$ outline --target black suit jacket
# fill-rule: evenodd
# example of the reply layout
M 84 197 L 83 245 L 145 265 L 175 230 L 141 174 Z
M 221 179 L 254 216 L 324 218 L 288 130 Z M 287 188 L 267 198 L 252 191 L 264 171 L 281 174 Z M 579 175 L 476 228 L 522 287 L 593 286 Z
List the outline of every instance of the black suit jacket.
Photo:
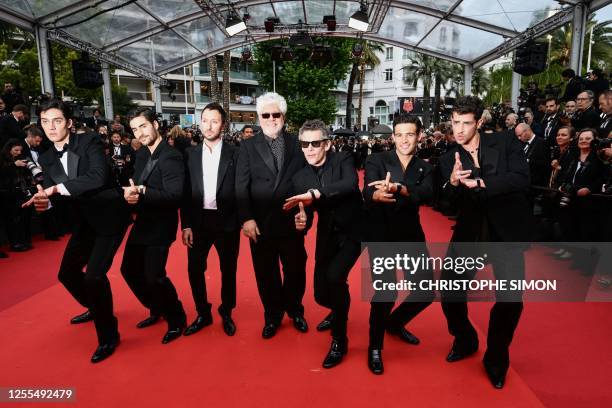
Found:
M 39 163 L 43 169 L 44 177 L 43 184 L 45 188 L 62 183 L 70 193 L 69 197 L 52 196 L 52 202 L 58 200 L 65 200 L 73 203 L 73 214 L 78 222 L 87 222 L 99 235 L 114 235 L 121 232 L 130 219 L 121 189 L 113 187 L 110 178 L 110 170 L 105 157 L 103 145 L 98 135 L 90 133 L 70 135 L 68 145 L 67 157 L 68 161 L 68 175 L 64 170 L 54 148 L 50 148 L 39 157 Z
M 368 214 L 369 241 L 420 242 L 425 240 L 425 236 L 420 223 L 419 206 L 433 198 L 433 166 L 415 156 L 410 161 L 404 172 L 399 159 L 395 150 L 391 150 L 370 155 L 365 166 L 365 177 L 363 194 Z M 372 200 L 375 188 L 367 185 L 372 182 L 385 179 L 387 171 L 391 173 L 391 181 L 403 183 L 411 194 L 407 198 L 396 193 L 396 203 L 379 203 Z
M 545 116 L 542 121 L 543 135 L 544 139 L 549 146 L 556 146 L 556 136 L 558 131 L 561 126 L 560 120 L 560 114 L 558 111 L 555 115 L 551 116 Z
M 241 142 L 236 173 L 236 194 L 238 202 L 238 214 L 240 224 L 252 218 L 256 221 L 262 237 L 280 237 L 296 234 L 293 214 L 283 211 L 282 207 L 292 190 L 292 179 L 295 173 L 304 167 L 306 163 L 296 136 L 285 133 L 278 137 L 284 137 L 285 152 L 283 166 L 280 172 L 276 173 L 272 152 L 262 132 L 258 132 L 255 136 Z
M 600 125 L 601 120 L 598 112 L 593 105 L 584 111 L 577 111 L 571 121 L 574 128 L 579 131 L 585 128 L 589 128 L 598 129 Z
M 236 165 L 238 158 L 238 148 L 221 141 L 222 145 L 219 166 L 217 170 L 217 184 L 216 191 L 217 213 L 221 220 L 220 228 L 225 231 L 232 231 L 240 228 L 238 221 L 235 186 Z M 189 228 L 199 230 L 202 226 L 202 211 L 204 202 L 202 154 L 204 146 L 200 145 L 187 149 L 185 155 L 186 168 L 184 193 L 180 212 L 182 229 Z
M 608 138 L 609 135 L 612 130 L 612 114 L 608 114 L 602 118 L 601 119 L 600 127 L 597 129 L 598 131 L 599 138 L 604 139 Z
M 352 155 L 346 152 L 336 153 L 329 151 L 321 174 L 321 183 L 313 167 L 308 165 L 299 170 L 293 177 L 293 186 L 294 194 L 301 194 L 306 192 L 310 189 L 318 189 L 322 195 L 320 199 L 315 201 L 311 207 L 307 207 L 309 226 L 312 221 L 312 211 L 317 211 L 318 217 L 315 260 L 334 256 L 340 240 L 349 238 L 360 243 L 364 238 L 363 220 L 364 222 L 363 201 L 359 188 L 358 178 Z
M 569 166 L 568 171 L 564 173 L 565 181 L 567 183 L 573 184 L 576 189 L 587 188 L 593 193 L 601 193 L 601 188 L 605 178 L 605 166 L 599 159 L 594 151 L 591 151 L 577 172 L 578 163 L 580 160 L 580 153 L 573 157 L 573 160 Z
M 465 158 L 470 155 L 459 145 L 452 148 L 444 155 L 440 157 L 439 163 L 443 182 L 443 193 L 458 210 L 457 223 L 451 240 L 455 242 L 467 242 L 481 240 L 482 222 L 487 222 L 493 239 L 509 242 L 524 242 L 530 239 L 531 231 L 531 212 L 527 197 L 530 185 L 529 167 L 525 157 L 523 144 L 513 135 L 498 132 L 497 134 L 480 134 L 481 176 L 487 186 L 479 192 L 460 185 L 456 187 L 450 184 L 450 175 L 455 162 L 455 152 L 460 152 L 464 170 L 475 170 L 473 162 Z
M 535 186 L 547 186 L 550 175 L 550 162 L 551 162 L 549 149 L 544 140 L 536 136 L 535 136 L 531 142 L 526 153 L 526 157 L 529 165 L 531 184 Z
M 127 145 L 121 144 L 120 147 L 120 157 L 125 160 L 127 156 L 132 156 L 134 155 L 134 151 L 131 147 Z M 108 146 L 109 150 L 109 154 L 112 158 L 114 155 L 114 147 L 115 147 L 112 143 Z
M 98 118 L 97 122 L 97 124 L 95 119 L 93 116 L 85 119 L 85 123 L 90 129 L 95 130 L 97 125 L 98 126 L 102 125 L 107 126 L 108 122 L 102 118 Z
M 144 146 L 136 152 L 134 178 L 135 184 L 146 186 L 146 191 L 140 198 L 135 210 L 137 214 L 127 244 L 148 245 L 170 245 L 176 238 L 178 223 L 178 210 L 182 197 L 184 182 L 184 169 L 183 156 L 163 140 L 152 154 L 148 148 Z
M 21 140 L 25 139 L 25 134 L 20 123 L 15 119 L 13 115 L 9 113 L 9 114 L 1 118 L 0 119 L 0 149 L 4 147 L 4 145 L 9 139 L 14 138 Z

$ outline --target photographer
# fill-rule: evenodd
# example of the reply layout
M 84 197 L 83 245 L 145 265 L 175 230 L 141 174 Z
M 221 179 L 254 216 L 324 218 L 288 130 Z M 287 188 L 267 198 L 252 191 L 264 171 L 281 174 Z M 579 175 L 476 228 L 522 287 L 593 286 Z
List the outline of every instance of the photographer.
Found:
M 597 209 L 590 194 L 600 191 L 603 181 L 605 167 L 597 156 L 595 130 L 588 128 L 579 133 L 578 142 L 579 153 L 573 160 L 564 176 L 564 180 L 559 189 L 562 195 L 559 204 L 561 208 L 560 221 L 564 236 L 564 240 L 568 242 L 581 242 L 598 241 L 600 220 L 597 213 Z M 569 259 L 573 255 L 567 251 L 559 255 L 561 259 Z
M 108 150 L 113 177 L 117 184 L 123 186 L 127 186 L 133 171 L 133 163 L 132 158 L 134 154 L 130 146 L 121 143 L 122 139 L 122 133 L 113 130 L 110 137 L 110 142 Z
M 33 165 L 37 167 L 35 163 L 22 155 L 23 150 L 22 141 L 12 138 L 5 144 L 0 157 L 0 189 L 2 193 L 2 211 L 10 244 L 11 250 L 17 252 L 21 252 L 32 249 L 31 240 L 30 221 L 32 212 L 31 208 L 21 208 L 21 205 L 31 197 L 33 185 L 31 172 L 28 166 Z

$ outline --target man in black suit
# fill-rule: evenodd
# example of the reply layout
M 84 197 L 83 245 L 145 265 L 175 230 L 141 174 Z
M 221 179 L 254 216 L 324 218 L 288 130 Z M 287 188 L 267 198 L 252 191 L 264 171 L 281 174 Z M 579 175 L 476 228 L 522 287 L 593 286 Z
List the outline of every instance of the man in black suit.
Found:
M 523 145 L 525 156 L 529 164 L 531 185 L 543 187 L 547 186 L 550 175 L 550 153 L 548 148 L 543 140 L 535 135 L 533 131 L 527 123 L 520 123 L 515 129 L 515 135 Z
M 574 116 L 571 121 L 573 126 L 576 130 L 578 132 L 586 128 L 598 129 L 601 121 L 599 113 L 593 105 L 594 99 L 594 93 L 590 90 L 586 90 L 578 94 L 576 101 L 577 108 Z
M 585 89 L 585 85 L 584 81 L 581 77 L 577 76 L 574 70 L 568 68 L 561 72 L 562 79 L 567 82 L 563 96 L 561 97 L 561 101 L 565 102 L 572 101 L 576 101 L 577 95 Z
M 72 123 L 69 107 L 60 100 L 52 99 L 41 105 L 41 124 L 47 136 L 55 144 L 38 158 L 43 170 L 44 177 L 43 188 L 38 186 L 39 192 L 25 205 L 34 204 L 39 212 L 49 208 L 49 198 L 70 200 L 72 204 L 72 214 L 76 220 L 71 237 L 64 252 L 58 277 L 60 281 L 78 302 L 90 310 L 70 320 L 74 324 L 94 320 L 99 344 L 91 359 L 93 363 L 100 362 L 112 354 L 119 343 L 119 336 L 117 320 L 114 315 L 111 288 L 106 276 L 129 223 L 129 214 L 121 196 L 121 191 L 111 187 L 109 168 L 105 159 L 102 143 L 96 134 L 69 134 Z
M 461 245 L 452 243 L 479 242 L 526 242 L 530 236 L 531 217 L 527 196 L 529 185 L 529 170 L 523 147 L 517 138 L 502 134 L 480 135 L 479 129 L 482 125 L 482 103 L 477 97 L 466 96 L 458 99 L 453 109 L 451 124 L 458 145 L 441 157 L 439 162 L 444 183 L 443 192 L 459 210 L 447 257 L 456 255 Z M 523 308 L 521 292 L 496 292 L 496 302 L 491 311 L 487 340 L 487 350 L 482 360 L 491 383 L 497 388 L 502 388 L 509 365 L 509 347 Z M 476 352 L 478 345 L 478 336 L 468 317 L 467 296 L 465 291 L 442 291 L 442 308 L 447 319 L 449 331 L 455 338 L 452 348 L 447 357 L 448 362 L 459 361 Z M 524 279 L 524 261 L 522 247 L 509 246 L 505 249 L 504 260 L 491 256 L 494 274 L 497 279 Z M 462 274 L 450 269 L 442 269 L 442 280 L 471 279 L 477 270 L 467 271 Z
M 235 191 L 235 171 L 238 153 L 238 149 L 222 140 L 221 135 L 227 121 L 227 113 L 218 103 L 210 103 L 203 109 L 201 120 L 201 129 L 204 139 L 203 144 L 186 150 L 186 179 L 183 203 L 181 207 L 182 241 L 188 248 L 188 270 L 191 289 L 198 314 L 197 318 L 185 331 L 184 335 L 191 335 L 212 323 L 211 305 L 208 300 L 204 273 L 207 267 L 207 259 L 210 249 L 214 245 L 219 255 L 222 285 L 221 290 L 222 302 L 218 309 L 223 321 L 223 329 L 228 336 L 233 336 L 237 330 L 231 314 L 236 305 L 236 276 L 240 237 L 240 227 L 238 222 Z
M 312 120 L 304 123 L 299 132 L 300 146 L 309 165 L 303 168 L 293 176 L 293 190 L 297 194 L 287 199 L 284 209 L 289 210 L 299 205 L 300 211 L 295 216 L 295 224 L 298 231 L 306 230 L 312 223 L 314 210 L 318 212 L 314 277 L 314 293 L 316 302 L 332 311 L 317 328 L 320 331 L 331 328 L 332 341 L 331 346 L 323 362 L 323 368 L 330 368 L 339 364 L 348 350 L 347 324 L 350 301 L 349 287 L 347 281 L 348 275 L 361 251 L 361 242 L 363 238 L 363 201 L 359 190 L 358 179 L 352 156 L 346 152 L 335 153 L 330 151 L 329 130 L 321 120 Z
M 10 114 L 0 118 L 0 148 L 2 148 L 9 139 L 15 138 L 22 141 L 25 137 L 25 134 L 23 128 L 29 122 L 29 107 L 19 104 L 14 106 Z
M 134 159 L 133 161 L 134 153 L 132 149 L 129 145 L 121 144 L 123 133 L 116 131 L 112 131 L 110 137 L 110 142 L 108 147 L 111 166 L 113 173 L 113 175 L 118 185 L 124 186 L 128 185 L 129 178 L 131 178 L 133 171 Z
M 291 191 L 293 175 L 305 166 L 305 161 L 296 137 L 285 132 L 284 127 L 287 104 L 283 97 L 275 93 L 267 93 L 257 98 L 257 108 L 261 129 L 255 136 L 241 142 L 236 174 L 236 192 L 238 203 L 238 213 L 243 232 L 250 240 L 252 258 L 260 297 L 264 307 L 265 324 L 261 335 L 267 339 L 275 335 L 285 313 L 292 319 L 296 329 L 301 332 L 306 332 L 308 328 L 304 315 L 302 300 L 305 290 L 305 270 L 306 256 L 303 233 L 295 230 L 293 214 L 285 213 L 282 208 Z M 284 280 L 280 277 L 279 260 L 283 267 Z
M 599 97 L 599 105 L 601 112 L 600 118 L 601 122 L 598 130 L 598 136 L 603 139 L 608 138 L 612 129 L 612 90 L 605 90 Z
M 174 286 L 168 277 L 165 269 L 170 246 L 175 241 L 178 225 L 178 210 L 181 201 L 184 183 L 184 166 L 181 154 L 162 140 L 155 112 L 145 107 L 137 109 L 130 123 L 132 130 L 143 146 L 136 154 L 134 178 L 137 185 L 130 179 L 130 186 L 124 188 L 124 199 L 133 206 L 137 216 L 127 241 L 121 268 L 121 272 L 132 291 L 144 306 L 150 309 L 151 316 L 138 324 L 139 327 L 145 327 L 155 322 L 161 314 L 167 322 L 168 329 L 161 342 L 165 344 L 180 337 L 186 325 L 186 316 Z
M 556 137 L 558 129 L 562 126 L 559 119 L 561 115 L 559 111 L 560 107 L 556 97 L 548 97 L 545 102 L 545 115 L 542 120 L 542 125 L 544 129 L 543 133 L 543 137 L 546 143 L 550 147 L 556 146 Z
M 368 241 L 390 243 L 412 242 L 423 243 L 419 250 L 426 255 L 425 236 L 420 222 L 419 206 L 433 198 L 433 166 L 416 157 L 417 144 L 422 127 L 420 120 L 416 117 L 403 114 L 394 119 L 392 138 L 395 146 L 394 150 L 373 154 L 368 158 L 365 168 L 365 185 L 363 193 L 366 204 L 369 234 Z M 385 331 L 400 338 L 404 342 L 415 345 L 419 344 L 420 340 L 406 329 L 405 325 L 431 304 L 434 292 L 414 291 L 397 307 L 392 311 L 397 295 L 396 291 L 377 291 L 371 299 L 368 359 L 368 366 L 374 374 L 382 374 L 384 370 L 382 355 Z M 381 249 L 378 245 L 369 248 L 370 262 L 376 257 L 385 257 L 394 256 L 393 249 L 385 245 Z M 386 270 L 375 278 L 388 282 L 395 282 L 396 268 Z M 432 279 L 432 272 L 424 269 L 416 272 L 415 279 Z
M 100 109 L 95 109 L 93 113 L 93 116 L 85 119 L 85 123 L 90 129 L 98 131 L 97 130 L 99 125 L 100 126 L 107 126 L 108 122 L 102 117 Z

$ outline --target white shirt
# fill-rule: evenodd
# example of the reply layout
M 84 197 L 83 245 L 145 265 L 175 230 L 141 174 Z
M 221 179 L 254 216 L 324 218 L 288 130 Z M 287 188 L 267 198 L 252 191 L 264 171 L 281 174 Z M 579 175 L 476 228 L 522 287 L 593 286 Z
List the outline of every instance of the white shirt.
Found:
M 119 156 L 121 155 L 121 145 L 113 145 L 114 147 L 114 155 Z
M 31 157 L 34 162 L 38 165 L 39 153 L 36 151 L 32 150 L 32 146 L 26 141 L 26 143 L 30 149 Z
M 68 175 L 68 152 L 65 152 L 60 159 L 60 161 L 64 170 L 65 174 Z M 71 195 L 69 191 L 66 188 L 63 183 L 61 183 L 57 185 L 58 191 L 62 196 L 69 196 Z M 55 149 L 58 151 L 60 150 Z
M 217 144 L 213 147 L 212 152 L 204 142 L 202 146 L 202 160 L 203 182 L 204 197 L 203 198 L 203 208 L 216 210 L 217 208 L 216 196 L 218 172 L 221 153 L 223 143 L 220 139 Z

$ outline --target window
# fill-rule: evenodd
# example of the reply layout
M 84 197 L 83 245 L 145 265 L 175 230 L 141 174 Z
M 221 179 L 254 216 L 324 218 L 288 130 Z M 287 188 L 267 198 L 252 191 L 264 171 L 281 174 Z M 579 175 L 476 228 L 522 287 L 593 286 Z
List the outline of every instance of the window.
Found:
M 386 60 L 389 61 L 393 60 L 393 47 L 386 47 Z
M 377 100 L 375 107 L 370 109 L 374 111 L 373 113 L 374 117 L 378 120 L 379 124 L 383 124 L 388 125 L 389 123 L 389 109 L 385 101 L 379 100 L 378 102 Z
M 393 69 L 389 68 L 387 70 L 386 68 L 384 72 L 385 74 L 385 81 L 392 81 L 393 79 Z
M 402 58 L 405 60 L 410 59 L 414 57 L 414 52 L 410 50 L 406 49 L 403 49 L 403 54 Z
M 418 35 L 418 26 L 416 21 L 409 21 L 404 24 L 404 37 L 407 38 L 412 37 Z
M 441 44 L 446 44 L 447 40 L 447 28 L 445 27 L 441 27 L 439 34 L 439 40 Z

